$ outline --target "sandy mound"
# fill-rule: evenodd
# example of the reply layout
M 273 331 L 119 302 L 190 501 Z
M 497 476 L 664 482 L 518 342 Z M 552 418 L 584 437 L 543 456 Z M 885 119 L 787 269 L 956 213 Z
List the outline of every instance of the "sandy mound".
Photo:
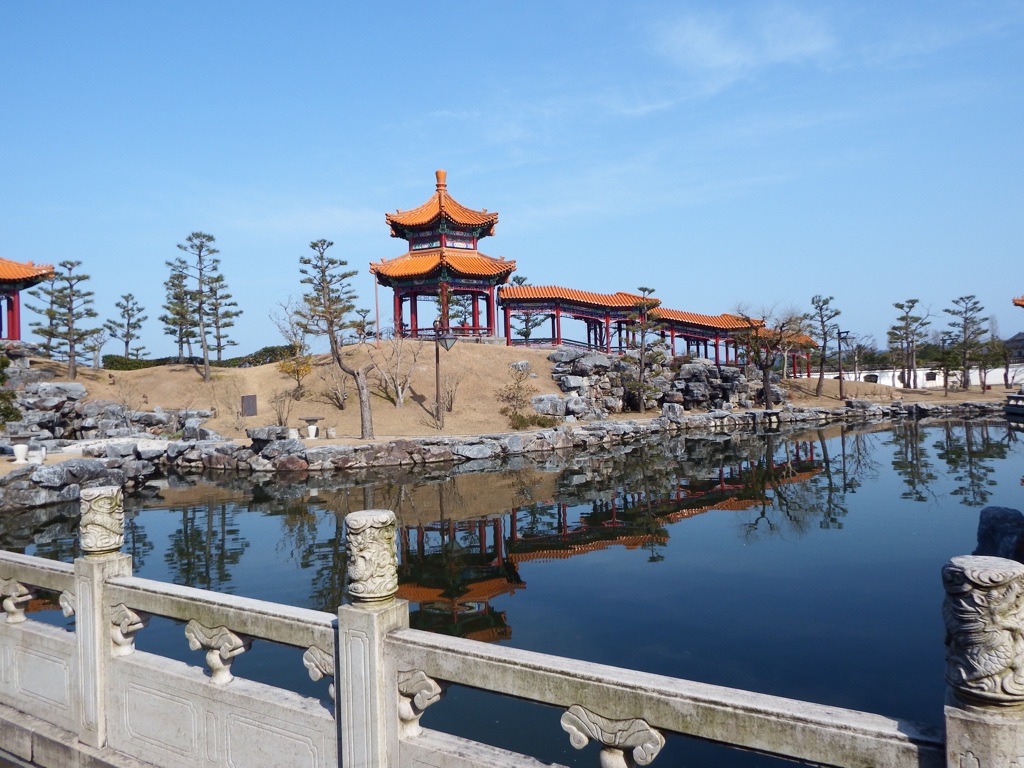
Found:
M 111 372 L 80 367 L 78 380 L 87 387 L 90 398 L 115 400 L 140 411 L 156 408 L 213 408 L 218 415 L 207 424 L 226 437 L 244 437 L 245 428 L 278 424 L 278 415 L 272 401 L 277 395 L 293 391 L 296 383 L 273 364 L 243 369 L 214 368 L 211 384 L 203 384 L 201 371 L 192 366 L 173 365 L 128 372 Z M 508 364 L 526 359 L 537 376 L 529 381 L 539 394 L 560 392 L 550 375 L 549 350 L 461 342 L 447 352 L 441 351 L 442 376 L 454 374 L 459 377 L 453 412 L 446 414 L 445 435 L 468 435 L 508 430 L 495 391 L 509 382 Z M 434 345 L 430 342 L 406 342 L 409 351 L 419 350 L 411 385 L 404 407 L 398 408 L 375 387 L 372 401 L 376 438 L 438 434 L 431 417 L 435 393 Z M 314 370 L 304 381 L 306 392 L 300 400 L 285 401 L 287 426 L 303 427 L 302 417 L 321 417 L 320 428 L 335 427 L 339 438 L 356 438 L 360 435 L 358 405 L 354 386 L 349 379 L 346 409 L 341 410 L 321 396 L 332 368 L 328 356 L 318 356 Z M 941 390 L 907 390 L 848 380 L 844 384 L 844 395 L 888 404 L 891 400 L 950 402 L 969 400 L 1003 400 L 1003 389 L 951 391 L 946 398 Z M 783 381 L 794 405 L 839 406 L 839 381 L 826 378 L 822 397 L 814 397 L 816 378 Z M 256 395 L 258 415 L 242 418 L 239 414 L 242 395 Z M 368 362 L 369 349 L 354 348 L 352 359 L 357 365 Z M 372 353 L 379 357 L 388 350 L 385 343 Z M 64 366 L 55 366 L 60 378 Z M 619 418 L 637 418 L 635 412 Z

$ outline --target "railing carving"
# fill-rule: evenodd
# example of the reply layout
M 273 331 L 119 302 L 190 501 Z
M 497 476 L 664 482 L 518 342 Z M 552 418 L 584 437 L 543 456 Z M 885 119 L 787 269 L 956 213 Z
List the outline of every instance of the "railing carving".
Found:
M 137 614 L 122 603 L 114 607 L 111 613 L 111 639 L 113 643 L 113 656 L 124 656 L 133 653 L 135 649 L 135 634 L 149 624 L 150 615 L 143 612 Z
M 953 557 L 941 571 L 946 592 L 943 613 L 946 629 L 947 656 L 946 681 L 961 698 L 990 705 L 1015 706 L 1024 703 L 1024 564 L 998 558 L 979 556 Z
M 336 693 L 334 680 L 336 668 L 333 654 L 327 652 L 316 646 L 311 646 L 303 654 L 303 663 L 308 672 L 309 676 L 315 682 L 327 677 L 330 681 L 328 690 L 332 700 L 336 701 Z
M 442 699 L 447 686 L 432 679 L 422 670 L 401 671 L 398 676 L 399 706 L 399 717 L 401 725 L 401 738 L 411 738 L 417 736 L 423 731 L 419 723 L 423 710 Z
M 348 593 L 353 602 L 363 604 L 388 602 L 392 600 L 398 589 L 397 566 L 397 551 L 395 545 L 395 514 L 389 510 L 365 510 L 347 515 L 346 519 L 349 560 L 347 572 L 348 580 Z
M 35 593 L 24 584 L 12 579 L 0 579 L 0 594 L 3 598 L 2 605 L 6 615 L 6 622 L 10 624 L 22 623 L 26 620 L 24 605 L 35 597 Z
M 118 551 L 124 542 L 124 517 L 123 492 L 120 487 L 112 486 L 90 488 L 82 488 L 80 492 L 81 519 L 80 526 L 80 539 L 82 548 L 87 556 L 97 556 Z
M 206 649 L 206 662 L 211 671 L 211 682 L 218 685 L 225 685 L 233 679 L 230 668 L 234 658 L 248 650 L 251 646 L 252 639 L 247 636 L 235 634 L 223 626 L 215 628 L 207 628 L 193 619 L 186 624 L 185 633 L 191 650 Z
M 76 599 L 73 592 L 65 590 L 60 593 L 58 601 L 64 617 L 69 618 L 75 614 L 76 610 Z
M 649 765 L 661 750 L 665 742 L 664 736 L 642 719 L 614 720 L 605 718 L 578 705 L 573 705 L 561 716 L 561 726 L 569 734 L 570 742 L 576 749 L 583 749 L 591 739 L 602 743 L 601 768 L 630 768 L 634 765 Z

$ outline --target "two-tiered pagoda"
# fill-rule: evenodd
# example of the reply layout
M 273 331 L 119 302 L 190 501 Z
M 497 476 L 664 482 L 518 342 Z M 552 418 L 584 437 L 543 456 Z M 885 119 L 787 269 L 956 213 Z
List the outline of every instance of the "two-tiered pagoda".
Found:
M 477 251 L 479 240 L 493 234 L 498 218 L 498 213 L 467 208 L 453 199 L 447 191 L 445 170 L 437 170 L 436 175 L 436 193 L 419 207 L 384 215 L 392 236 L 409 242 L 409 252 L 393 259 L 371 263 L 370 268 L 379 285 L 394 289 L 394 326 L 396 335 L 418 337 L 421 331 L 418 315 L 418 298 L 425 296 L 440 302 L 440 318 L 449 318 L 448 305 L 452 298 L 468 297 L 470 304 L 469 318 L 464 323 L 450 327 L 452 333 L 479 336 L 497 336 L 496 301 L 496 286 L 506 283 L 515 268 L 515 261 L 494 258 Z M 409 308 L 408 319 L 403 314 L 407 303 Z

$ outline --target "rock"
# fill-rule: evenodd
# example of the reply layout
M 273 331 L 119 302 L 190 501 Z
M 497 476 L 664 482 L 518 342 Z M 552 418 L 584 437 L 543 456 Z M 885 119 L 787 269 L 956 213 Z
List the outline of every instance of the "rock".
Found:
M 301 440 L 295 439 L 286 439 L 282 440 L 275 440 L 260 451 L 260 455 L 266 459 L 272 460 L 281 456 L 300 454 L 304 453 L 305 447 Z
M 537 395 L 532 398 L 531 402 L 534 409 L 541 414 L 561 417 L 565 415 L 565 401 L 557 395 Z
M 583 376 L 590 376 L 599 371 L 607 371 L 611 366 L 611 359 L 605 354 L 590 352 L 574 361 L 571 370 L 574 375 Z
M 300 456 L 292 454 L 278 456 L 272 460 L 272 464 L 275 471 L 285 472 L 304 471 L 308 469 L 309 465 L 307 461 Z

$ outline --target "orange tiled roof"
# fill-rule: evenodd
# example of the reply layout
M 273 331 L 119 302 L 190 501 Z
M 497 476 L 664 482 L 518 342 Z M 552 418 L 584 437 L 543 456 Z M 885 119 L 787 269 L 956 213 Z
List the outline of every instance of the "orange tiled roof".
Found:
M 0 258 L 0 281 L 9 282 L 32 280 L 39 281 L 46 278 L 55 271 L 53 266 L 44 264 L 37 265 L 30 261 L 23 263 Z
M 613 294 L 603 294 L 555 286 L 518 286 L 510 285 L 501 289 L 501 300 L 559 300 L 601 307 L 634 308 L 644 300 L 643 296 L 622 292 L 617 292 Z M 660 304 L 660 300 L 650 296 L 648 300 L 653 305 Z
M 719 329 L 732 330 L 739 328 L 746 328 L 750 325 L 742 318 L 735 315 L 724 313 L 717 316 L 713 316 L 658 307 L 650 315 L 659 320 L 670 322 L 676 322 Z
M 470 252 L 459 249 L 442 248 L 409 252 L 396 258 L 370 264 L 371 273 L 390 278 L 409 278 L 428 275 L 440 269 L 442 265 L 455 272 L 465 275 L 491 277 L 504 274 L 511 274 L 515 269 L 517 263 L 513 260 L 496 259 L 476 251 Z
M 493 234 L 493 229 L 498 220 L 498 212 L 477 211 L 464 206 L 453 199 L 447 191 L 445 170 L 437 170 L 436 175 L 436 192 L 430 199 L 416 208 L 385 215 L 386 222 L 392 227 L 392 237 L 402 237 L 396 228 L 414 228 L 425 227 L 438 221 L 442 218 L 462 226 L 483 228 L 480 237 Z
M 1022 296 L 1013 299 L 1013 304 L 1019 307 L 1024 307 L 1024 296 Z

